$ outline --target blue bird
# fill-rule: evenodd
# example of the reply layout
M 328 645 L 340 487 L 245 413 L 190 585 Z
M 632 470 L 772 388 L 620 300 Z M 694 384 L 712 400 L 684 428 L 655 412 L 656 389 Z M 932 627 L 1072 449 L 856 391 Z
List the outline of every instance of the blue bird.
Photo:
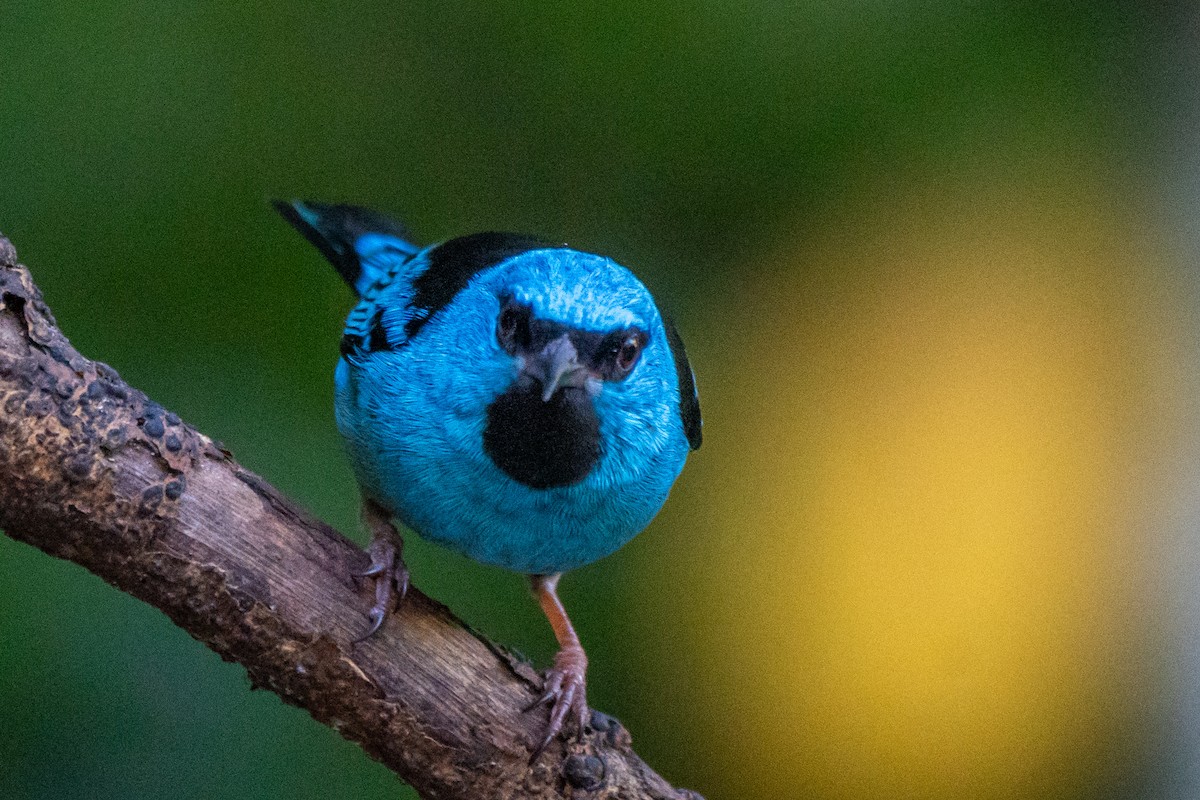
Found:
M 353 206 L 274 201 L 274 207 L 328 259 L 360 299 L 347 318 L 335 374 L 336 420 L 362 493 L 362 517 L 372 536 L 368 575 L 376 580 L 369 637 L 376 632 L 406 592 L 409 576 L 402 557 L 403 542 L 392 521 L 478 561 L 527 574 L 560 646 L 535 707 L 549 705 L 549 725 L 534 758 L 555 738 L 570 713 L 582 733 L 586 715 L 586 655 L 556 592 L 560 574 L 608 556 L 645 528 L 663 504 L 690 451 L 701 446 L 701 416 L 694 378 L 680 337 L 640 280 L 613 260 L 521 234 L 478 233 L 427 247 L 414 245 L 402 225 L 372 211 Z

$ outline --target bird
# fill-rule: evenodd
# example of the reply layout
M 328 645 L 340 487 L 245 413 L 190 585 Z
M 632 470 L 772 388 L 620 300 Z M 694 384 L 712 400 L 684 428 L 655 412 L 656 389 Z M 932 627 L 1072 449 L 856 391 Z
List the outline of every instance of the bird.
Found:
M 689 454 L 702 444 L 702 420 L 695 378 L 678 330 L 641 281 L 614 260 L 531 235 L 493 232 L 474 233 L 428 246 L 416 245 L 404 225 L 380 213 L 355 205 L 273 200 L 272 206 L 326 258 L 359 298 L 346 319 L 334 376 L 335 415 L 361 495 L 362 518 L 371 535 L 369 568 L 358 576 L 375 580 L 366 639 L 375 634 L 402 601 L 410 584 L 399 526 L 477 561 L 526 575 L 560 646 L 544 676 L 541 694 L 525 709 L 548 708 L 546 732 L 530 758 L 535 760 L 571 720 L 581 736 L 587 719 L 586 654 L 556 591 L 561 575 L 611 554 L 644 529 L 661 509 Z

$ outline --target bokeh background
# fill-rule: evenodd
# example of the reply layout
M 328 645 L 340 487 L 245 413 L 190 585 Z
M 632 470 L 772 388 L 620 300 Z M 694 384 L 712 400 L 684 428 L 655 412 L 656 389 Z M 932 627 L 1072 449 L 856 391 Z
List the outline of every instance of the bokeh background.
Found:
M 354 201 L 396 214 L 427 242 L 482 229 L 532 231 L 613 256 L 638 270 L 677 315 L 700 380 L 706 436 L 657 521 L 619 554 L 566 578 L 562 590 L 591 655 L 590 700 L 627 724 L 642 755 L 674 782 L 716 798 L 1194 798 L 1200 795 L 1200 678 L 1196 464 L 1200 179 L 1195 12 L 1134 3 L 764 2 L 432 3 L 87 4 L 49 0 L 0 8 L 0 221 L 75 344 L 229 447 L 241 461 L 360 542 L 355 489 L 331 420 L 331 373 L 349 294 L 330 268 L 265 205 L 269 196 Z M 15 798 L 411 798 L 392 774 L 189 639 L 162 616 L 78 569 L 0 536 L 0 796 Z M 414 542 L 409 556 L 417 584 L 485 631 L 546 664 L 554 641 L 520 579 Z

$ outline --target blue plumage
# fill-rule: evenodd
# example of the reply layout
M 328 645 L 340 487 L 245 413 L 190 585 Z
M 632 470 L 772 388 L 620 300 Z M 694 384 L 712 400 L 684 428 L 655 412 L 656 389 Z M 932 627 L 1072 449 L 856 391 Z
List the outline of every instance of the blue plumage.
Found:
M 391 580 L 401 545 L 386 523 L 391 516 L 431 540 L 478 560 L 530 575 L 564 648 L 549 675 L 546 701 L 554 705 L 549 741 L 571 707 L 582 717 L 584 656 L 554 592 L 557 575 L 609 555 L 643 529 L 660 509 L 690 450 L 700 445 L 700 414 L 692 375 L 680 338 L 639 279 L 610 259 L 529 237 L 509 234 L 476 234 L 425 248 L 414 246 L 401 225 L 363 208 L 278 202 L 277 209 L 325 254 L 361 298 L 348 317 L 335 376 L 337 421 L 364 495 L 365 516 L 373 531 L 373 573 Z M 376 624 L 381 623 L 393 596 L 380 588 Z

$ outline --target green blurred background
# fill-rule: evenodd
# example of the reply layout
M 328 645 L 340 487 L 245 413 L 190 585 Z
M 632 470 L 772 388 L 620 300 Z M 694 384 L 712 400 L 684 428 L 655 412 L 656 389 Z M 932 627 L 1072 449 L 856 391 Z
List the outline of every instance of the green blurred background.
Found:
M 617 555 L 567 577 L 562 591 L 591 656 L 589 700 L 626 723 L 641 754 L 671 780 L 715 798 L 1029 798 L 1192 797 L 1199 701 L 1187 674 L 1193 627 L 1180 535 L 1194 511 L 1196 284 L 1186 232 L 1198 196 L 1181 180 L 1188 65 L 1174 35 L 1189 20 L 1135 3 L 751 3 L 347 2 L 321 9 L 290 4 L 44 3 L 0 9 L 0 220 L 73 343 L 233 450 L 238 459 L 359 542 L 355 489 L 332 422 L 331 373 L 349 294 L 330 268 L 265 205 L 270 196 L 352 201 L 399 215 L 426 242 L 484 229 L 532 231 L 613 256 L 641 273 L 677 315 L 701 383 L 706 437 L 654 525 Z M 352 798 L 412 796 L 391 774 L 299 710 L 284 706 L 151 610 L 75 567 L 0 537 L 0 798 Z M 521 579 L 414 542 L 409 559 L 418 585 L 485 631 L 545 665 L 554 641 Z

